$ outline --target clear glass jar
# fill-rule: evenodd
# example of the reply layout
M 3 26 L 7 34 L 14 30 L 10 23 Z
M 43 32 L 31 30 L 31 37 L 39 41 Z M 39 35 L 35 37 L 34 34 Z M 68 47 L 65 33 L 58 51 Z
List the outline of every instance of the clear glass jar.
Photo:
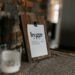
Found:
M 3 45 L 5 47 L 2 47 L 1 56 L 1 71 L 5 73 L 15 73 L 19 71 L 21 66 L 21 50 L 19 49 L 12 50 L 8 50 L 6 45 L 7 44 Z

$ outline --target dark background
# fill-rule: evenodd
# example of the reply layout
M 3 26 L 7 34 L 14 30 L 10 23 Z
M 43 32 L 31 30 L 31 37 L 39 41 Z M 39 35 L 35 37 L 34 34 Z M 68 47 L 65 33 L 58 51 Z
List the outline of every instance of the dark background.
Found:
M 62 15 L 61 26 L 60 39 L 60 47 L 67 48 L 74 48 L 75 50 L 75 0 L 62 0 L 62 6 L 63 4 L 62 11 Z

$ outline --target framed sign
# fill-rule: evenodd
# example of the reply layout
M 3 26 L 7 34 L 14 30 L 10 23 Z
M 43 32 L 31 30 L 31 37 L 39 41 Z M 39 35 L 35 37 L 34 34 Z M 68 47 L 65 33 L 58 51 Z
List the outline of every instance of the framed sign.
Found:
M 22 22 L 22 26 L 21 24 L 22 28 L 22 31 L 24 39 L 23 42 L 24 40 L 25 46 L 26 56 L 25 56 L 28 60 L 30 62 L 44 59 L 50 57 L 51 55 L 50 56 L 50 51 L 48 52 L 49 47 L 48 46 L 48 38 L 47 34 L 46 25 L 43 23 L 37 22 L 40 23 L 36 25 L 32 24 L 29 24 L 29 16 L 25 15 L 25 16 L 24 18 L 24 14 L 22 17 L 21 15 Z M 48 54 L 49 52 L 49 56 Z

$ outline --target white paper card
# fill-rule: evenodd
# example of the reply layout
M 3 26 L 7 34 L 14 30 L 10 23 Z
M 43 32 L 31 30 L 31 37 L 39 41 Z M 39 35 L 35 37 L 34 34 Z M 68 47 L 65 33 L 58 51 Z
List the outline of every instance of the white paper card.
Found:
M 27 30 L 28 34 L 30 47 L 31 53 L 31 56 L 32 58 L 41 56 L 48 55 L 47 47 L 46 42 L 45 36 L 44 25 L 37 25 L 37 27 L 32 24 L 28 24 L 27 27 L 28 32 Z

